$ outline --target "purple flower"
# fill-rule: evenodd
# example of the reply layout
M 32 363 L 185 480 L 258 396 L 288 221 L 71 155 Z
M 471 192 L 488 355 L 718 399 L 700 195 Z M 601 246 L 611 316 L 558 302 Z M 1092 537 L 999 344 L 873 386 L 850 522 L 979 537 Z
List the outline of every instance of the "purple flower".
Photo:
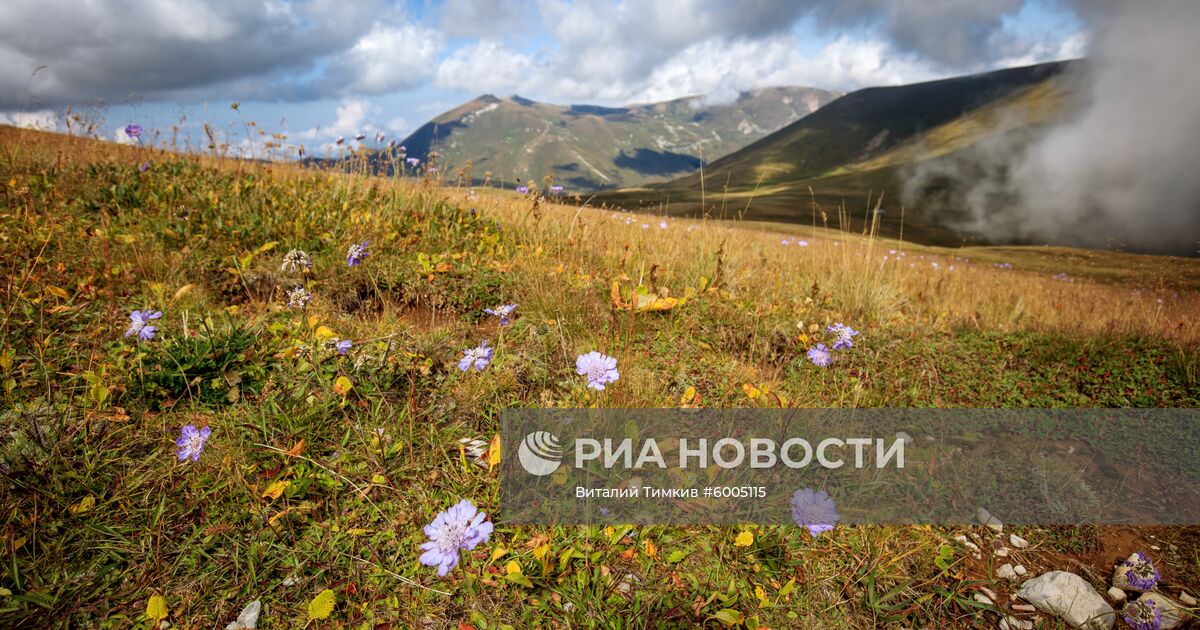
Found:
M 377 144 L 382 142 L 385 139 L 386 135 L 384 132 L 377 132 L 375 137 L 375 141 Z
M 836 340 L 833 346 L 834 350 L 848 349 L 853 347 L 852 337 L 860 333 L 841 323 L 838 323 L 831 326 L 827 327 L 827 332 L 835 333 Z
M 423 552 L 419 559 L 423 565 L 437 567 L 439 576 L 444 576 L 458 565 L 460 558 L 460 550 L 472 550 L 479 544 L 487 542 L 494 528 L 493 523 L 484 521 L 486 514 L 479 511 L 471 501 L 464 499 L 447 510 L 440 512 L 432 522 L 423 529 L 429 540 L 419 546 Z
M 1160 630 L 1163 612 L 1153 599 L 1141 598 L 1136 601 L 1130 602 L 1122 609 L 1122 617 L 1129 626 L 1135 630 Z
M 561 193 L 564 191 L 564 187 L 560 185 L 555 185 L 550 187 L 550 192 L 556 194 Z
M 1152 564 L 1147 556 L 1141 550 L 1133 554 L 1137 557 L 1123 560 L 1122 565 L 1131 569 L 1127 572 L 1127 579 L 1130 586 L 1139 591 L 1149 591 L 1155 588 L 1161 576 L 1157 568 Z
M 595 351 L 577 357 L 576 365 L 578 374 L 586 376 L 587 380 L 587 387 L 598 390 L 604 390 L 606 385 L 619 379 L 616 359 Z
M 368 248 L 369 244 L 369 240 L 365 240 L 360 244 L 353 244 L 349 247 L 347 255 L 347 266 L 352 267 L 359 265 L 369 254 Z
M 312 263 L 308 254 L 302 250 L 292 249 L 285 254 L 281 267 L 281 271 L 285 271 L 290 273 L 294 273 L 298 270 L 311 269 Z
M 409 165 L 414 167 L 418 165 L 420 163 L 420 159 L 415 157 L 410 157 L 406 159 L 406 160 Z
M 485 308 L 484 312 L 489 315 L 499 317 L 499 322 L 500 326 L 507 326 L 510 322 L 512 313 L 514 312 L 518 305 L 516 304 L 508 304 L 493 308 Z
M 808 358 L 816 365 L 823 368 L 828 366 L 831 362 L 832 358 L 830 351 L 824 344 L 819 343 L 814 347 L 810 348 L 806 353 Z
M 151 168 L 151 162 L 148 160 L 142 163 L 138 168 L 139 172 L 144 174 L 146 172 Z
M 785 246 L 792 244 L 790 243 L 792 242 L 788 239 L 781 239 L 781 244 Z
M 291 308 L 297 308 L 304 309 L 311 302 L 313 295 L 301 286 L 296 286 L 285 294 L 286 303 Z
M 338 340 L 335 345 L 335 347 L 339 355 L 345 356 L 353 345 L 350 340 Z
M 664 220 L 659 223 L 659 228 L 662 229 L 667 229 L 669 226 L 668 222 Z
M 816 536 L 824 532 L 832 530 L 840 519 L 834 503 L 826 491 L 815 491 L 810 488 L 798 489 L 793 495 L 790 502 L 793 521 L 800 526 L 806 527 L 812 536 Z
M 523 195 L 528 193 L 529 191 L 529 187 L 523 185 L 521 186 L 516 187 L 516 192 Z
M 488 343 L 485 339 L 478 347 L 465 350 L 463 355 L 458 364 L 460 371 L 466 372 L 473 366 L 478 371 L 483 371 L 489 364 L 492 358 L 494 349 L 488 347 Z
M 189 424 L 181 428 L 181 436 L 175 441 L 178 448 L 177 455 L 179 461 L 184 461 L 190 458 L 193 462 L 198 461 L 204 449 L 205 444 L 211 433 L 211 428 L 207 426 L 201 429 L 197 429 L 193 424 Z
M 129 315 L 131 322 L 124 336 L 127 337 L 136 334 L 140 340 L 149 340 L 154 338 L 157 328 L 154 326 L 150 325 L 150 321 L 162 317 L 162 311 L 145 311 L 135 310 Z
M 801 247 L 806 247 L 810 244 L 806 241 L 804 240 L 799 240 L 798 242 L 797 240 L 797 245 Z
M 127 137 L 132 138 L 139 138 L 143 133 L 143 127 L 139 125 L 135 124 L 130 124 L 123 130 Z

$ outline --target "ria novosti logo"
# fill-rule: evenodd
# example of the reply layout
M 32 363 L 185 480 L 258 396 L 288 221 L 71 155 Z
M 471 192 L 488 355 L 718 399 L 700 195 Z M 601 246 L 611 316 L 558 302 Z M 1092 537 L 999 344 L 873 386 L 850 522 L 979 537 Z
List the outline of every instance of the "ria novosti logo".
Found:
M 525 470 L 533 476 L 544 476 L 552 474 L 560 467 L 563 457 L 563 451 L 556 436 L 546 431 L 536 431 L 525 436 L 518 449 L 518 459 Z

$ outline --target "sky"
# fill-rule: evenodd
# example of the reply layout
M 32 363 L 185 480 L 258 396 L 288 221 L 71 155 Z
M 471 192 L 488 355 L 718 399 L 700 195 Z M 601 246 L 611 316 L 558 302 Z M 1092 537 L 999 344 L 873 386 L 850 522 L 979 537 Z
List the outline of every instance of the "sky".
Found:
M 330 151 L 337 136 L 401 139 L 431 118 L 481 94 L 519 95 L 544 102 L 619 105 L 701 95 L 713 101 L 730 101 L 742 90 L 781 85 L 801 85 L 844 91 L 879 85 L 893 85 L 1087 55 L 1089 40 L 1087 0 L 410 0 L 4 0 L 0 5 L 0 123 L 65 130 L 63 113 L 69 108 L 97 125 L 98 135 L 124 142 L 124 125 L 141 124 L 156 141 L 200 142 L 206 122 L 218 137 L 248 152 L 261 150 L 264 132 L 285 134 L 284 152 L 303 144 L 310 156 Z

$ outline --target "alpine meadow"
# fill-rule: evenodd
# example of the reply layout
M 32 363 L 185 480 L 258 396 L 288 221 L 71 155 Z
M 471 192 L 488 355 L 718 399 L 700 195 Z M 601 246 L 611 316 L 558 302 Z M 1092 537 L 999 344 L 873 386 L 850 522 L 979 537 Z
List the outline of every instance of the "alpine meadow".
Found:
M 1066 0 L 772 2 L 616 0 L 126 3 L 15 0 L 0 13 L 0 185 L 0 627 L 140 629 L 911 628 L 1192 628 L 1200 617 L 1200 184 L 1195 58 L 1200 8 L 1183 0 L 1144 4 Z M 711 433 L 738 449 L 767 430 L 809 439 L 803 466 L 773 450 L 770 481 L 686 440 Z M 639 452 L 654 430 L 675 432 Z

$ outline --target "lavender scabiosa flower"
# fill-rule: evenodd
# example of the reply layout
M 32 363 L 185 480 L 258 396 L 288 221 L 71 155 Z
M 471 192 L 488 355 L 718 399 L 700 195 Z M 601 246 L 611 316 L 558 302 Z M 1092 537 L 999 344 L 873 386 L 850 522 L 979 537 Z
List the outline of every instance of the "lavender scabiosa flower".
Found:
M 809 359 L 816 365 L 823 368 L 829 366 L 832 360 L 831 354 L 829 350 L 824 344 L 818 343 L 817 345 L 809 349 L 806 354 Z
M 131 324 L 124 334 L 125 338 L 136 334 L 139 340 L 143 341 L 153 339 L 156 333 L 157 328 L 150 324 L 151 320 L 161 318 L 163 312 L 146 310 L 146 311 L 135 310 L 129 316 Z
M 506 326 L 510 323 L 512 314 L 516 309 L 518 305 L 516 304 L 509 304 L 505 305 L 502 305 L 495 308 L 485 308 L 484 312 L 489 315 L 499 317 L 499 326 Z
M 483 371 L 489 364 L 492 358 L 494 349 L 488 347 L 488 343 L 485 339 L 478 347 L 465 350 L 463 355 L 458 364 L 460 371 L 467 372 L 472 366 L 478 371 Z
M 311 269 L 312 263 L 308 254 L 301 250 L 293 249 L 284 254 L 281 270 L 290 273 L 294 273 L 299 270 Z
M 797 240 L 797 245 L 801 247 L 806 247 L 810 244 L 806 241 L 804 240 L 799 240 L 798 242 Z
M 859 332 L 841 323 L 837 323 L 827 328 L 827 332 L 835 333 L 836 340 L 833 346 L 834 350 L 848 349 L 853 347 L 852 337 L 857 336 Z
M 370 240 L 366 240 L 358 244 L 353 244 L 349 247 L 347 255 L 347 264 L 350 268 L 359 265 L 369 254 L 368 248 Z
M 524 185 L 516 187 L 516 192 L 517 192 L 522 195 L 528 194 L 529 190 L 529 187 Z
M 577 357 L 576 367 L 578 375 L 584 375 L 587 379 L 587 387 L 600 391 L 605 389 L 606 384 L 617 381 L 619 377 L 616 358 L 595 351 Z
M 312 299 L 312 294 L 303 287 L 297 286 L 285 293 L 286 302 L 289 308 L 305 309 Z
M 491 522 L 485 521 L 486 513 L 480 512 L 472 502 L 464 499 L 447 510 L 440 512 L 431 523 L 424 527 L 424 532 L 430 539 L 419 546 L 423 552 L 419 559 L 423 565 L 436 567 L 439 577 L 444 576 L 458 565 L 460 558 L 460 550 L 471 550 L 480 544 L 487 542 L 494 528 Z
M 1133 630 L 1160 630 L 1163 612 L 1153 599 L 1142 598 L 1126 604 L 1121 613 L 1124 620 Z
M 134 124 L 130 124 L 124 128 L 124 132 L 128 138 L 140 138 L 144 131 L 141 125 Z
M 178 448 L 177 455 L 179 461 L 184 461 L 190 458 L 193 462 L 198 461 L 204 449 L 205 444 L 211 433 L 211 428 L 207 426 L 201 429 L 197 429 L 194 424 L 189 424 L 182 427 L 180 437 L 175 441 Z
M 668 222 L 664 220 L 665 221 L 660 221 L 659 225 L 657 226 L 661 229 L 667 229 L 669 226 Z
M 415 167 L 420 163 L 420 159 L 415 157 L 410 157 L 405 160 L 410 166 Z
M 342 339 L 344 340 L 336 340 L 335 347 L 339 355 L 345 356 L 353 345 L 351 341 Z
M 1142 551 L 1138 551 L 1122 562 L 1122 566 L 1129 568 L 1125 575 L 1129 585 L 1132 589 L 1144 592 L 1154 589 L 1161 577 L 1159 571 Z
M 833 501 L 827 492 L 804 488 L 796 491 L 793 495 L 790 502 L 793 521 L 798 525 L 807 528 L 813 537 L 833 529 L 840 518 Z
M 150 170 L 151 166 L 151 161 L 147 160 L 140 164 L 138 169 L 139 173 L 143 174 Z
M 555 185 L 550 187 L 549 191 L 554 194 L 560 194 L 564 192 L 564 187 L 560 185 Z

